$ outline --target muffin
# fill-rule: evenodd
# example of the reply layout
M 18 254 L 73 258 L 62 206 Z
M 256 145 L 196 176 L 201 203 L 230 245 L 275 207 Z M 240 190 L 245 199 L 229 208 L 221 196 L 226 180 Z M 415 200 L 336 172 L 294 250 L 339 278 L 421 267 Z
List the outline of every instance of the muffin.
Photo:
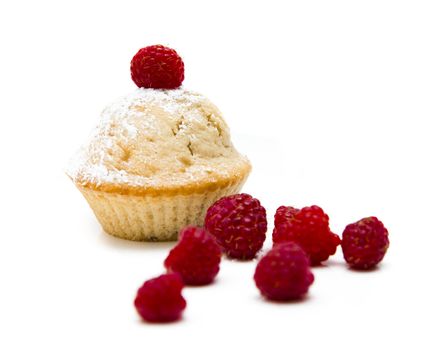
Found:
M 111 235 L 130 240 L 149 241 L 162 241 L 175 240 L 180 229 L 187 225 L 202 225 L 207 208 L 219 198 L 239 192 L 251 170 L 250 162 L 235 149 L 231 141 L 229 129 L 218 108 L 202 95 L 182 88 L 168 89 L 141 88 L 109 105 L 102 113 L 101 118 L 89 141 L 73 158 L 67 173 L 84 196 L 105 231 Z

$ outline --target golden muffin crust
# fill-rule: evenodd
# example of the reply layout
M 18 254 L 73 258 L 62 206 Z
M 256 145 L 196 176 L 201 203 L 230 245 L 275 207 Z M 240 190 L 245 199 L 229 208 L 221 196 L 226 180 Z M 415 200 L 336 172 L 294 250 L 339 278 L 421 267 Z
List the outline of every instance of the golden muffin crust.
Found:
M 140 195 L 173 195 L 205 192 L 228 186 L 239 181 L 243 182 L 252 168 L 247 158 L 239 154 L 231 143 L 229 129 L 220 112 L 205 96 L 181 88 L 172 90 L 148 89 L 141 88 L 115 102 L 103 111 L 100 122 L 93 133 L 88 144 L 82 148 L 74 158 L 67 173 L 79 187 L 112 193 Z

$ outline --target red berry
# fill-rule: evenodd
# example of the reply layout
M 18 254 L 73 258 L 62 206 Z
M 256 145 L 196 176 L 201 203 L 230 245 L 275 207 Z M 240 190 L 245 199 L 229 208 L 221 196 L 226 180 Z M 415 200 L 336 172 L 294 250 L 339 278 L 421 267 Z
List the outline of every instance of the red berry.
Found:
M 205 221 L 205 228 L 213 235 L 229 257 L 239 259 L 246 260 L 253 259 L 257 253 L 262 247 L 266 237 L 267 223 L 265 209 L 258 200 L 247 194 L 237 194 L 222 198 L 215 202 L 207 211 Z
M 370 269 L 377 265 L 384 257 L 389 245 L 388 231 L 384 226 L 382 222 L 375 217 L 367 217 L 348 225 L 345 229 L 342 236 L 342 248 L 344 257 L 346 261 L 352 268 L 361 269 Z
M 177 274 L 165 274 L 155 278 L 151 279 L 145 282 L 138 291 L 135 299 L 134 304 L 138 312 L 143 319 L 149 322 L 169 322 L 174 321 L 180 318 L 182 313 L 186 306 L 186 302 L 181 293 L 183 287 L 183 283 L 180 276 Z
M 171 89 L 178 88 L 182 83 L 184 79 L 184 64 L 181 58 L 175 50 L 161 45 L 154 45 L 142 48 L 136 53 L 131 62 L 131 75 L 132 79 L 138 87 L 152 88 Z
M 314 276 L 311 271 L 309 260 L 306 254 L 299 245 L 293 242 L 286 242 L 275 245 L 258 263 L 255 271 L 254 278 L 256 285 L 263 296 L 271 300 L 276 300 L 280 301 L 300 298 L 306 294 L 310 286 L 314 280 Z
M 219 267 L 221 258 L 221 249 L 213 236 L 208 233 L 202 228 L 194 227 L 190 226 L 185 228 L 181 231 L 178 244 L 171 250 L 164 263 L 165 266 L 169 272 L 176 272 L 181 275 L 183 282 L 188 285 L 203 285 L 211 283 L 219 271 Z
M 282 206 L 277 209 L 275 216 L 275 220 L 273 234 L 273 240 L 274 244 L 287 241 L 293 241 L 299 244 L 309 256 L 311 261 L 312 265 L 317 265 L 329 258 L 329 256 L 335 254 L 337 246 L 341 243 L 339 236 L 331 232 L 329 226 L 329 218 L 320 207 L 314 205 L 298 209 L 291 207 L 286 207 Z

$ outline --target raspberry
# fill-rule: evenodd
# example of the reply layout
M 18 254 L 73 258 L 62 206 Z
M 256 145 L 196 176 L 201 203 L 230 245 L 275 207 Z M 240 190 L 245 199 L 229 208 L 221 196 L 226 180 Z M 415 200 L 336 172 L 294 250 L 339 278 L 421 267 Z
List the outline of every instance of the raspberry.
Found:
M 275 245 L 258 263 L 254 275 L 255 283 L 263 296 L 271 300 L 275 300 L 280 301 L 300 298 L 306 294 L 310 286 L 314 280 L 314 276 L 311 271 L 309 260 L 306 254 L 299 245 L 293 242 L 286 242 Z
M 182 313 L 186 306 L 186 302 L 180 293 L 183 287 L 183 283 L 180 276 L 177 274 L 165 274 L 155 278 L 151 279 L 147 281 L 139 288 L 134 304 L 138 312 L 143 319 L 149 322 L 169 322 L 174 321 L 180 318 Z
M 184 80 L 184 64 L 181 58 L 175 50 L 161 45 L 155 45 L 142 48 L 136 53 L 131 62 L 131 75 L 132 79 L 138 87 L 152 88 L 171 89 L 178 88 Z
M 267 223 L 265 209 L 258 200 L 247 194 L 237 194 L 222 198 L 217 201 L 208 209 L 205 219 L 205 228 L 213 235 L 229 257 L 237 259 L 246 260 L 253 259 L 257 253 L 262 247 L 266 237 Z
M 273 240 L 274 244 L 286 241 L 293 241 L 299 244 L 309 256 L 312 265 L 317 265 L 329 258 L 329 256 L 335 254 L 337 246 L 340 244 L 340 238 L 335 234 L 330 231 L 329 224 L 329 218 L 320 207 L 314 205 L 298 209 L 291 207 L 286 207 L 282 206 L 277 209 L 275 216 L 275 220 L 273 234 Z
M 201 228 L 189 226 L 183 229 L 180 234 L 180 239 L 178 243 L 170 252 L 164 263 L 165 266 L 169 272 L 176 272 L 180 274 L 184 283 L 188 285 L 203 285 L 211 283 L 219 271 L 219 267 L 221 258 L 221 250 L 214 237 Z
M 389 245 L 388 231 L 384 226 L 382 222 L 375 217 L 367 217 L 348 225 L 345 229 L 342 236 L 342 247 L 344 258 L 351 267 L 357 269 L 370 269 L 377 265 L 384 257 Z

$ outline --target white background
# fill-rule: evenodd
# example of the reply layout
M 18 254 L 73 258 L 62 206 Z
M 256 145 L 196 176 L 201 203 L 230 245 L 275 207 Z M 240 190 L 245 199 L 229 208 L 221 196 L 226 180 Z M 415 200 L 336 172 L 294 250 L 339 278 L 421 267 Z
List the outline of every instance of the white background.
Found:
M 0 5 L 0 118 L 1 167 L 0 284 L 0 349 L 161 349 L 165 348 L 234 349 L 366 349 L 393 348 L 429 349 L 430 280 L 430 189 L 431 45 L 431 5 L 429 1 L 255 1 L 239 2 L 137 1 L 97 2 L 77 1 L 2 1 Z M 176 48 L 186 63 L 185 87 L 207 94 L 222 110 L 230 126 L 236 147 L 250 158 L 255 168 L 244 189 L 261 200 L 267 209 L 270 224 L 265 249 L 271 247 L 272 217 L 278 205 L 304 206 L 318 203 L 330 216 L 332 229 L 340 235 L 345 225 L 366 216 L 377 215 L 390 231 L 391 246 L 383 263 L 377 271 L 360 273 L 347 270 L 340 251 L 325 266 L 313 269 L 316 279 L 305 302 L 282 304 L 266 302 L 259 295 L 252 279 L 256 261 L 244 263 L 223 260 L 217 282 L 211 286 L 183 290 L 188 303 L 182 322 L 168 325 L 142 324 L 132 305 L 136 290 L 145 280 L 163 272 L 162 263 L 172 244 L 133 243 L 116 239 L 103 233 L 83 198 L 63 172 L 68 159 L 89 133 L 106 103 L 135 89 L 129 73 L 129 60 L 140 47 L 160 43 Z

